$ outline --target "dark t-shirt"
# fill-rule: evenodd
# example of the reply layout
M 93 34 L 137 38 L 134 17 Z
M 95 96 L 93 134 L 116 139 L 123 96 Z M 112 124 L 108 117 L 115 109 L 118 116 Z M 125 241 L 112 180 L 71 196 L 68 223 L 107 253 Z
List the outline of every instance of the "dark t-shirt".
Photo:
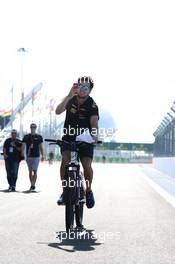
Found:
M 13 138 L 9 138 L 5 140 L 3 148 L 5 148 L 6 152 L 7 156 L 8 154 L 8 159 L 19 160 L 20 160 L 21 152 L 22 151 L 20 151 L 14 146 L 13 145 L 14 142 L 17 147 L 21 147 L 22 146 L 22 142 L 21 140 L 17 138 L 14 140 L 11 139 Z
M 23 141 L 25 144 L 26 142 L 26 153 L 27 157 L 39 157 L 40 155 L 39 145 L 43 142 L 43 139 L 41 135 L 37 134 L 33 135 L 32 134 L 28 134 L 24 136 Z
M 99 119 L 99 114 L 98 107 L 94 101 L 90 96 L 87 98 L 85 102 L 78 107 L 78 103 L 75 95 L 72 99 L 70 99 L 66 107 L 66 117 L 64 125 L 64 134 L 63 139 L 66 140 L 75 140 L 76 136 L 82 133 L 84 131 L 81 129 L 87 129 L 87 127 L 91 133 L 91 130 L 90 117 L 96 115 L 97 115 Z M 75 135 L 74 133 L 75 130 Z

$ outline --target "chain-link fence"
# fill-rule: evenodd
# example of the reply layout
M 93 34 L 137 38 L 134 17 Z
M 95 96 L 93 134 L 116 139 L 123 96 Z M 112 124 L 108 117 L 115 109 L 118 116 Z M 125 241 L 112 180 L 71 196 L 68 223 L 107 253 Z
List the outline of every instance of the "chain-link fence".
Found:
M 161 157 L 170 157 L 175 156 L 175 120 L 173 117 L 171 121 L 170 119 L 169 122 L 165 123 L 165 122 L 161 124 L 154 134 L 155 138 L 154 147 L 154 156 Z

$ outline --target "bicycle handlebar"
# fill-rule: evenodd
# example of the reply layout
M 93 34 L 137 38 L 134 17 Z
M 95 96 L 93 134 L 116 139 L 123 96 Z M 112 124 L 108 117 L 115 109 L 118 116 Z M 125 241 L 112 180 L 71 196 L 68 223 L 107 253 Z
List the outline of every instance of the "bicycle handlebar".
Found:
M 60 146 L 61 146 L 64 141 L 65 143 L 71 145 L 73 143 L 77 144 L 75 145 L 88 144 L 92 145 L 95 144 L 102 144 L 103 142 L 102 141 L 98 141 L 95 143 L 90 143 L 82 141 L 75 141 L 71 142 L 63 140 L 49 139 L 45 139 L 46 142 L 50 142 L 52 144 L 53 143 L 54 145 L 54 143 Z
M 51 139 L 46 139 L 43 141 L 50 142 L 57 143 L 58 141 L 59 140 Z M 60 139 L 59 141 L 61 141 Z

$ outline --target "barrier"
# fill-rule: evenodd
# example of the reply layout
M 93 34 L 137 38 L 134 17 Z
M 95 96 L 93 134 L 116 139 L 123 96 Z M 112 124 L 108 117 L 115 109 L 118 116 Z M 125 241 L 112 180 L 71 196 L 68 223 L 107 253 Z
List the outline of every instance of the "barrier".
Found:
M 175 177 L 175 157 L 154 157 L 153 160 L 153 166 L 157 169 L 163 172 L 164 173 L 168 174 L 170 176 Z

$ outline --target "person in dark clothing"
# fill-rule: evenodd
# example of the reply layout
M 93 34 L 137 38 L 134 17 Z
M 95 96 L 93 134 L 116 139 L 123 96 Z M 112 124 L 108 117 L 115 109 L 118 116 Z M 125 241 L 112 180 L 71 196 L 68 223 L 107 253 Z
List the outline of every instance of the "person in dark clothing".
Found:
M 37 125 L 33 123 L 30 125 L 31 133 L 24 136 L 23 141 L 23 153 L 26 144 L 26 160 L 28 167 L 29 173 L 29 177 L 31 184 L 30 191 L 34 191 L 37 178 L 37 170 L 39 165 L 40 159 L 40 153 L 41 155 L 41 161 L 45 160 L 44 159 L 43 142 L 43 137 L 40 135 L 36 133 L 37 126 L 35 126 Z
M 49 160 L 48 158 L 49 164 L 53 164 L 54 154 L 52 150 L 49 152 Z
M 22 141 L 17 138 L 17 132 L 14 128 L 11 133 L 11 137 L 5 140 L 3 147 L 3 153 L 5 162 L 5 166 L 7 174 L 7 178 L 9 186 L 8 192 L 9 190 L 9 192 L 17 190 L 16 189 L 16 183 L 18 175 L 19 164 L 22 158 Z
M 104 155 L 103 154 L 102 159 L 103 163 L 107 162 L 106 161 L 106 156 Z
M 77 136 L 82 135 L 86 130 L 91 135 L 95 143 L 98 141 L 98 122 L 99 116 L 98 107 L 90 95 L 89 95 L 94 85 L 93 80 L 89 77 L 80 77 L 77 83 L 75 83 L 69 93 L 60 104 L 56 107 L 56 114 L 60 114 L 66 110 L 66 116 L 64 126 L 64 135 L 62 139 L 68 141 L 75 141 Z M 86 204 L 88 208 L 93 208 L 95 201 L 91 187 L 93 175 L 92 164 L 93 156 L 93 152 L 94 146 L 89 144 L 79 151 L 79 157 L 83 167 L 86 184 Z M 60 171 L 62 181 L 64 179 L 65 167 L 70 161 L 70 151 L 68 148 L 67 144 L 63 144 L 62 149 L 61 147 L 62 161 Z M 61 195 L 58 201 L 58 204 L 61 204 L 63 199 L 63 195 Z

